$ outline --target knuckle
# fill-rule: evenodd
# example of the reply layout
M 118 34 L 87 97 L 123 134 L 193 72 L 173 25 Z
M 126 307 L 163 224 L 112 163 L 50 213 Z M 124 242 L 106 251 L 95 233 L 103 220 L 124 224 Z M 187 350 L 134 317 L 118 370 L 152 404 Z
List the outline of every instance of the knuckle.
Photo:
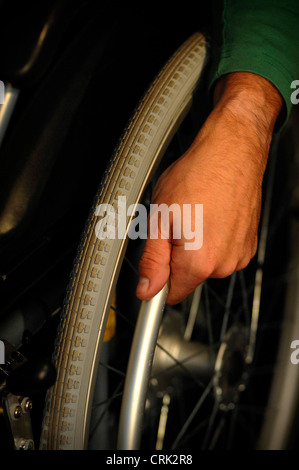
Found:
M 236 270 L 238 262 L 238 257 L 234 254 L 231 253 L 230 256 L 227 256 L 224 258 L 219 259 L 213 272 L 213 277 L 218 278 L 224 278 L 228 277 L 233 274 Z
M 236 264 L 234 263 L 228 263 L 224 265 L 222 265 L 218 268 L 217 268 L 213 274 L 214 277 L 220 278 L 224 278 L 228 277 L 233 274 L 236 270 Z
M 242 259 L 237 265 L 235 269 L 235 271 L 240 271 L 246 268 L 250 262 L 251 258 L 252 257 L 246 257 Z
M 215 252 L 210 250 L 206 250 L 206 253 L 202 252 L 199 256 L 195 258 L 191 264 L 190 269 L 190 273 L 192 277 L 198 284 L 209 278 L 212 274 L 215 268 L 216 264 L 216 260 L 217 260 Z
M 240 266 L 242 268 L 240 269 L 245 269 L 249 264 L 254 255 L 254 252 L 252 248 L 248 247 L 243 254 L 243 256 L 240 256 L 240 257 L 237 264 L 236 271 L 238 267 L 238 271 Z

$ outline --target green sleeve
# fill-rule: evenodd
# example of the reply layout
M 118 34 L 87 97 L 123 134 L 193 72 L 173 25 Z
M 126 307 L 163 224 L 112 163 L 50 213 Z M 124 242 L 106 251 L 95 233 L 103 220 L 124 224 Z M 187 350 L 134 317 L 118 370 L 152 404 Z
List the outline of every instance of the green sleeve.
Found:
M 272 82 L 280 92 L 285 102 L 285 106 L 281 118 L 284 123 L 289 115 L 291 108 L 291 84 L 294 80 L 299 79 L 299 0 L 221 0 L 213 2 L 215 10 L 214 35 L 212 45 L 212 58 L 210 86 L 211 90 L 217 78 L 227 73 L 244 71 L 258 74 Z

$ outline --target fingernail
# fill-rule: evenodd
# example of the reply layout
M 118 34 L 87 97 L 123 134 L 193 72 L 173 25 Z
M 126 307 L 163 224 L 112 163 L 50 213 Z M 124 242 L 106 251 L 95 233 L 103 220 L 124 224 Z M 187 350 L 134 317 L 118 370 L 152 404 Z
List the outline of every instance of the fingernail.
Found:
M 148 289 L 149 285 L 149 279 L 145 277 L 140 277 L 139 280 L 137 287 L 137 291 L 136 289 L 137 294 L 141 294 L 141 295 L 146 293 Z

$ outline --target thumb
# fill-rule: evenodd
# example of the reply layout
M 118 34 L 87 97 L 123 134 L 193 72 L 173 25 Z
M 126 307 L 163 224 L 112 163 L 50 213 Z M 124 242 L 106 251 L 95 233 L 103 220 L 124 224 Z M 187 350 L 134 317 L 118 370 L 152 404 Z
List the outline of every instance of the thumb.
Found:
M 141 300 L 148 300 L 153 297 L 162 289 L 169 279 L 170 273 L 170 266 L 172 245 L 168 239 L 152 239 L 148 238 L 146 241 L 142 256 L 141 257 L 139 265 L 139 282 L 137 286 L 136 293 L 137 297 Z

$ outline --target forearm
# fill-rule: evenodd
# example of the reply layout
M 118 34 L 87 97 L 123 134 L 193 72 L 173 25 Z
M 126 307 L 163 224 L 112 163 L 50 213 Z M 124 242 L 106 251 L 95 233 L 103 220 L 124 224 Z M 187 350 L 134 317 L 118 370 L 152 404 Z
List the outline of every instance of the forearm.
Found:
M 253 163 L 252 168 L 259 174 L 263 175 L 266 165 L 274 128 L 278 117 L 283 105 L 283 99 L 278 90 L 267 80 L 255 74 L 244 72 L 238 72 L 225 75 L 219 79 L 216 85 L 214 95 L 214 109 L 206 121 L 194 144 L 201 144 L 203 139 L 212 139 L 212 133 L 223 134 L 223 140 L 233 136 L 234 145 L 231 141 L 231 153 L 225 156 L 225 161 L 232 165 L 236 165 L 241 168 L 248 163 Z
M 264 140 L 264 134 L 272 136 L 275 124 L 283 105 L 283 100 L 280 93 L 271 82 L 260 76 L 252 73 L 244 72 L 237 72 L 225 75 L 219 79 L 216 85 L 214 95 L 214 106 L 231 111 L 232 117 L 250 124 L 259 132 L 262 143 Z

